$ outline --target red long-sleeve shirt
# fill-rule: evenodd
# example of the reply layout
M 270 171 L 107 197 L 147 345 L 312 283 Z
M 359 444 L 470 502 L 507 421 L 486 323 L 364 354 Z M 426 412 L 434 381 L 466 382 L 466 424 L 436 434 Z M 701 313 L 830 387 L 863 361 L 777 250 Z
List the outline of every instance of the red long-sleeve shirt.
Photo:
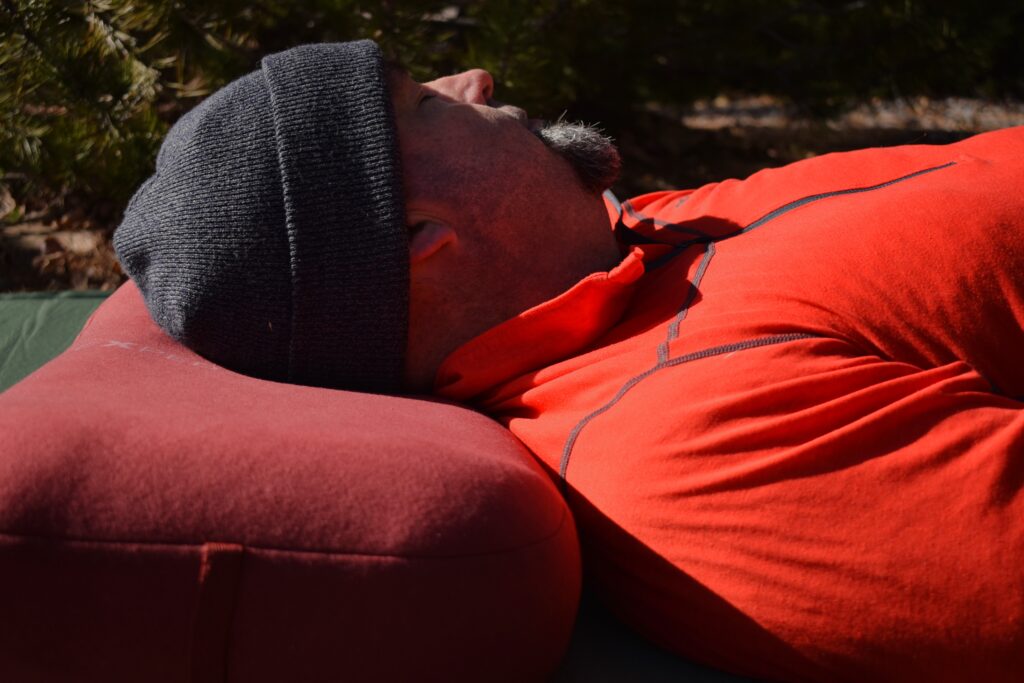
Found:
M 1024 674 L 1024 253 L 1024 127 L 980 135 L 953 145 L 898 147 L 828 155 L 689 191 L 651 193 L 608 208 L 628 254 L 616 269 L 588 277 L 567 292 L 481 335 L 451 354 L 437 375 L 438 394 L 473 404 L 506 424 L 562 482 L 580 528 L 586 568 L 613 610 L 645 636 L 688 657 L 738 673 L 785 680 L 1019 681 Z

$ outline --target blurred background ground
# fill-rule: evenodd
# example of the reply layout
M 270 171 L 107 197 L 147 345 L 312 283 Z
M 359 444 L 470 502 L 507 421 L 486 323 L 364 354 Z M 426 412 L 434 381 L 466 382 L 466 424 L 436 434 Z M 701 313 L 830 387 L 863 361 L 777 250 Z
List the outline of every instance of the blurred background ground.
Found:
M 978 132 L 1024 123 L 1024 58 L 1019 47 L 1024 30 L 1024 4 L 1015 1 L 891 0 L 819 3 L 796 0 L 736 0 L 719 4 L 686 0 L 639 0 L 629 3 L 594 0 L 415 2 L 183 0 L 0 0 L 0 291 L 114 289 L 123 279 L 109 242 L 133 189 L 150 173 L 162 137 L 177 118 L 221 85 L 255 68 L 264 54 L 304 42 L 370 37 L 422 79 L 478 65 L 488 69 L 499 83 L 497 98 L 526 106 L 532 115 L 598 121 L 620 142 L 626 170 L 614 190 L 622 197 L 660 189 L 692 187 L 825 153 L 878 145 L 950 143 Z
M 976 133 L 1024 124 L 1024 105 L 963 98 L 874 100 L 860 104 L 847 112 L 831 118 L 806 118 L 773 96 L 728 97 L 724 95 L 683 108 L 650 105 L 638 113 L 636 128 L 621 131 L 619 141 L 625 156 L 626 173 L 616 189 L 626 196 L 656 190 L 693 187 L 727 178 L 743 178 L 763 168 L 774 167 L 821 154 L 877 146 L 909 144 L 943 144 L 960 140 Z

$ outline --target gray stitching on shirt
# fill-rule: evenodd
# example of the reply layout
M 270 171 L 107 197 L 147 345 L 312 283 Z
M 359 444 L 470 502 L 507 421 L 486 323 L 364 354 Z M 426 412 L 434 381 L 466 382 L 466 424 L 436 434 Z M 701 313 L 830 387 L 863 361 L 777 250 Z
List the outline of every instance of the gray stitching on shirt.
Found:
M 676 316 L 669 326 L 666 340 L 657 349 L 657 359 L 659 363 L 667 361 L 670 343 L 678 337 L 680 325 L 685 318 L 692 303 L 699 291 L 699 287 L 709 264 L 715 253 L 714 242 L 708 242 L 701 262 L 698 267 L 683 304 Z
M 673 256 L 677 252 L 706 240 L 721 241 L 749 232 L 760 227 L 774 219 L 802 206 L 824 199 L 852 194 L 864 193 L 880 189 L 929 173 L 956 165 L 955 160 L 944 164 L 920 170 L 876 185 L 826 192 L 807 196 L 787 203 L 767 213 L 741 229 L 715 237 L 681 225 L 657 220 L 644 216 L 633 210 L 628 201 L 624 204 L 631 216 L 640 221 L 648 221 L 672 231 L 701 235 L 673 247 Z
M 657 354 L 658 362 L 654 367 L 628 380 L 608 402 L 583 418 L 571 431 L 563 449 L 559 471 L 563 486 L 567 486 L 566 473 L 573 448 L 583 428 L 595 418 L 611 409 L 624 395 L 641 381 L 661 369 L 724 353 L 801 339 L 815 337 L 808 334 L 783 334 L 714 347 L 668 360 L 668 344 L 678 337 L 680 324 L 687 314 L 709 263 L 715 252 L 714 243 L 749 232 L 801 206 L 832 197 L 862 193 L 884 188 L 919 176 L 956 165 L 955 160 L 944 164 L 924 169 L 875 185 L 828 192 L 811 195 L 789 202 L 769 212 L 741 229 L 718 237 L 714 237 L 694 229 L 644 216 L 635 211 L 627 200 L 621 206 L 630 216 L 640 221 L 648 221 L 670 230 L 699 235 L 688 241 L 674 246 L 670 252 L 647 266 L 649 270 L 661 266 L 689 247 L 702 243 L 708 244 L 702 261 L 699 266 L 682 307 L 670 324 L 666 341 L 659 345 Z
M 727 353 L 815 337 L 816 335 L 801 333 L 791 333 L 758 338 L 742 342 L 737 342 L 713 347 L 665 361 L 660 361 L 653 367 L 628 380 L 608 402 L 584 417 L 571 431 L 563 449 L 559 470 L 559 474 L 563 487 L 567 486 L 566 477 L 567 468 L 576 442 L 581 431 L 594 419 L 612 408 L 636 385 L 659 370 Z

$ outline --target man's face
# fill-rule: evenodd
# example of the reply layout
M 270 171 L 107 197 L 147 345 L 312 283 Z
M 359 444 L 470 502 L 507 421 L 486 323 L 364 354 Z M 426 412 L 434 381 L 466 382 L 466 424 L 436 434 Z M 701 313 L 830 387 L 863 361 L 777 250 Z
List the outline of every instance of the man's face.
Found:
M 389 78 L 398 134 L 407 217 L 410 233 L 411 293 L 407 377 L 412 387 L 426 390 L 443 358 L 468 339 L 562 292 L 589 273 L 610 268 L 618 258 L 599 192 L 614 179 L 618 158 L 609 142 L 605 146 L 614 156 L 614 168 L 595 182 L 593 173 L 581 175 L 562 152 L 556 152 L 537 134 L 543 123 L 530 119 L 524 110 L 493 100 L 493 81 L 485 71 L 473 70 L 420 85 L 395 69 Z

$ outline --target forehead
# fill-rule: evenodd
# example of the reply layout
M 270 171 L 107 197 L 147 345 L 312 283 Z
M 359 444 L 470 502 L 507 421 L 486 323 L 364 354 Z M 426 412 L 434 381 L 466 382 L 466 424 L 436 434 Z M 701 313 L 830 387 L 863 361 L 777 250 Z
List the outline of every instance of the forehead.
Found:
M 384 62 L 384 67 L 385 77 L 390 80 L 394 80 L 408 78 L 412 78 L 406 68 L 400 64 L 389 60 Z
M 395 62 L 387 61 L 384 65 L 384 74 L 391 92 L 392 96 L 396 98 L 401 96 L 409 90 L 417 85 L 411 75 L 405 67 Z

